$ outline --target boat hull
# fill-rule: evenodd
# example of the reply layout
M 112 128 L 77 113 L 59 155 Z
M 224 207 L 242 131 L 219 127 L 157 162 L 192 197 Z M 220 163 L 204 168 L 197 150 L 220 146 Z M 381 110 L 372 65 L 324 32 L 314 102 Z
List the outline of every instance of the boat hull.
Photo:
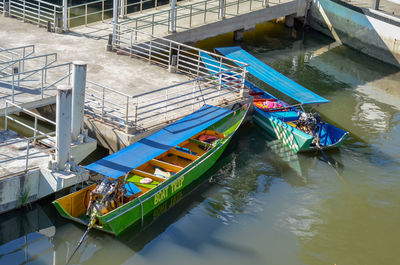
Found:
M 245 118 L 247 114 L 249 106 L 247 106 L 243 109 L 238 111 L 225 122 L 229 125 L 225 131 L 227 137 L 222 141 L 212 148 L 200 158 L 189 165 L 165 182 L 165 185 L 161 185 L 149 191 L 138 198 L 104 215 L 97 217 L 99 225 L 95 225 L 94 228 L 116 235 L 120 235 L 125 230 L 133 225 L 143 223 L 144 218 L 151 213 L 166 201 L 170 199 L 179 200 L 180 196 L 175 196 L 183 189 L 199 178 L 215 163 L 225 150 L 234 134 Z M 56 199 L 53 203 L 60 214 L 64 217 L 75 221 L 82 224 L 87 225 L 82 219 L 70 215 Z M 60 199 L 60 200 L 68 196 L 68 195 Z M 226 126 L 223 123 L 222 127 Z
M 286 146 L 295 153 L 308 150 L 312 142 L 313 137 L 295 128 L 280 120 L 257 108 L 255 108 L 253 119 L 255 123 L 261 127 L 268 133 L 272 136 L 278 139 Z
M 337 148 L 341 146 L 349 137 L 349 133 L 330 125 L 331 129 L 339 131 L 340 137 L 334 141 L 330 144 L 319 146 L 311 145 L 314 137 L 303 132 L 291 126 L 279 119 L 257 108 L 255 108 L 253 119 L 255 123 L 261 127 L 268 133 L 272 136 L 278 139 L 286 146 L 295 153 L 300 152 L 312 151 L 317 150 L 325 150 Z

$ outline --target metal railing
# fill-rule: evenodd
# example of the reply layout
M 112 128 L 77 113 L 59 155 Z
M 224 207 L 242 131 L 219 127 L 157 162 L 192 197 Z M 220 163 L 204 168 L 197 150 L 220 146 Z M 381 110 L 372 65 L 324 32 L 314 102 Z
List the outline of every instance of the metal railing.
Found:
M 225 0 L 221 6 L 221 0 L 207 0 L 191 3 L 185 3 L 175 7 L 175 27 L 178 28 L 187 29 L 192 28 L 196 16 L 198 23 L 196 24 L 204 24 L 208 21 L 225 18 L 227 16 L 234 16 L 244 12 L 246 12 L 265 7 L 268 1 L 260 0 Z M 154 34 L 156 26 L 163 31 L 170 31 L 171 15 L 171 9 L 156 12 L 146 15 L 142 15 L 138 17 L 126 19 L 120 22 L 121 24 L 140 30 L 151 28 L 151 33 Z
M 45 62 L 44 66 L 36 67 L 36 69 L 22 72 L 14 72 L 0 76 L 1 86 L 5 86 L 6 85 L 11 86 L 11 102 L 15 101 L 16 90 L 21 88 L 21 83 L 25 81 L 25 84 L 30 83 L 29 86 L 24 86 L 23 89 L 28 89 L 32 91 L 40 91 L 40 98 L 44 99 L 44 91 L 55 88 L 55 86 L 65 80 L 70 84 L 72 66 L 71 62 L 62 64 L 52 65 L 56 60 L 56 55 L 54 60 L 49 60 L 50 56 L 54 56 L 54 54 L 48 54 L 41 56 L 37 56 L 37 58 L 45 58 L 46 62 Z M 48 83 L 48 76 L 52 76 L 52 80 Z M 36 57 L 31 57 L 27 59 L 34 58 Z
M 34 54 L 35 50 L 35 46 L 33 45 L 25 45 L 27 46 L 23 46 L 5 49 L 6 48 L 0 48 L 0 62 L 10 62 L 10 68 L 13 60 L 22 60 L 21 65 L 20 63 L 19 71 L 24 71 L 25 67 L 24 66 L 24 60 L 33 54 Z M 0 74 L 7 74 L 6 68 L 7 70 L 8 66 L 4 67 L 0 67 Z
M 4 125 L 4 131 L 8 131 L 8 121 L 11 121 L 28 129 L 33 131 L 33 136 L 25 139 L 21 139 L 21 138 L 3 143 L 0 144 L 0 148 L 3 147 L 24 142 L 26 142 L 26 153 L 22 155 L 13 156 L 4 160 L 0 160 L 0 164 L 12 161 L 17 160 L 25 159 L 25 170 L 28 170 L 29 166 L 29 160 L 33 158 L 33 156 L 42 153 L 50 153 L 48 152 L 53 151 L 57 148 L 48 143 L 45 144 L 50 146 L 50 148 L 42 149 L 31 152 L 31 148 L 32 149 L 31 145 L 35 146 L 38 140 L 42 140 L 46 138 L 49 138 L 55 135 L 55 131 L 48 133 L 43 132 L 38 129 L 38 120 L 44 121 L 56 126 L 56 123 L 43 117 L 24 108 L 7 100 L 6 103 Z M 26 113 L 34 118 L 34 125 L 33 127 L 10 116 L 9 105 L 15 111 Z
M 168 121 L 180 118 L 196 110 L 205 104 L 221 105 L 231 103 L 238 99 L 242 98 L 243 94 L 245 69 L 241 67 L 237 67 L 227 70 L 213 73 L 184 82 L 138 95 L 129 95 L 96 83 L 89 81 L 90 87 L 87 87 L 85 98 L 85 109 L 86 113 L 105 122 L 109 123 L 119 128 L 134 128 L 137 130 L 146 130 L 152 127 L 159 125 Z M 235 71 L 243 72 L 234 74 Z
M 98 1 L 93 1 L 71 6 L 68 6 L 68 28 L 82 25 L 86 25 L 93 22 L 100 21 L 104 21 L 104 20 L 112 17 L 113 6 L 106 6 L 106 0 L 96 0 Z
M 25 21 L 32 22 L 40 26 L 47 26 L 49 21 L 53 27 L 61 27 L 62 23 L 62 5 L 56 5 L 47 1 L 41 0 L 28 0 L 30 1 L 22 0 L 3 0 L 3 10 L 6 9 L 6 5 L 8 4 L 8 11 L 10 16 L 19 18 Z
M 4 75 L 9 74 L 16 74 L 21 71 L 24 72 L 25 70 L 25 66 L 31 62 L 37 67 L 38 61 L 42 59 L 43 59 L 43 62 L 39 62 L 41 68 L 46 67 L 51 65 L 57 61 L 57 53 L 48 53 L 50 54 L 46 54 L 35 56 L 29 56 L 31 57 L 26 56 L 21 58 L 15 59 L 7 60 L 0 62 L 0 72 L 4 74 Z M 26 80 L 29 76 L 22 79 L 18 75 L 18 87 L 20 84 L 20 82 Z M 47 71 L 45 71 L 45 77 Z
M 247 64 L 177 42 L 162 38 L 156 38 L 150 34 L 139 31 L 122 25 L 118 25 L 117 40 L 113 47 L 121 53 L 167 68 L 171 71 L 184 73 L 193 79 L 191 80 L 138 95 L 130 95 L 88 80 L 85 99 L 85 112 L 97 118 L 121 128 L 147 129 L 165 122 L 184 116 L 205 104 L 221 105 L 230 103 L 242 97 Z M 215 58 L 214 63 L 202 62 L 201 53 L 205 53 Z
M 132 100 L 132 96 L 119 91 L 94 82 L 87 79 L 88 86 L 86 87 L 85 98 L 85 104 L 86 112 L 90 113 L 91 115 L 99 118 L 103 121 L 107 121 L 112 124 L 118 126 L 124 126 L 131 123 L 132 118 L 133 117 L 129 116 L 130 112 Z
M 202 62 L 200 52 L 206 53 L 213 57 L 220 62 L 217 72 L 221 72 L 226 69 L 231 71 L 232 73 L 241 75 L 244 68 L 248 65 L 236 60 L 233 60 L 223 56 L 203 50 L 184 44 L 164 38 L 158 38 L 153 36 L 152 34 L 146 33 L 124 25 L 117 25 L 117 29 L 115 41 L 113 44 L 114 49 L 131 57 L 141 59 L 150 62 L 177 72 L 181 72 L 195 78 L 210 74 L 209 70 Z
M 68 7 L 68 26 L 69 28 L 78 26 L 82 25 L 86 25 L 93 22 L 100 21 L 104 22 L 104 20 L 111 18 L 113 16 L 112 12 L 113 8 L 112 1 L 102 0 L 96 0 L 80 4 L 74 5 Z M 137 12 L 141 13 L 146 9 L 157 8 L 162 1 L 156 0 L 119 0 L 118 13 L 121 17 L 123 17 L 130 13 Z

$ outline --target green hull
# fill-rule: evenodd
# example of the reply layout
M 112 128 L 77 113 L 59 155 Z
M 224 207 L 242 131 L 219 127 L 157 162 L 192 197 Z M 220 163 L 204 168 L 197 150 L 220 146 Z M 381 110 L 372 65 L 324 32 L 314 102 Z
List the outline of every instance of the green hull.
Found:
M 197 179 L 209 169 L 217 160 L 221 155 L 229 143 L 232 137 L 244 119 L 247 113 L 248 107 L 243 110 L 236 111 L 235 116 L 230 115 L 222 120 L 213 125 L 213 128 L 220 128 L 228 136 L 221 142 L 211 149 L 200 158 L 185 168 L 167 181 L 163 182 L 160 186 L 151 190 L 142 196 L 106 214 L 98 217 L 101 226 L 93 226 L 96 228 L 116 235 L 120 234 L 129 227 L 137 223 L 143 222 L 143 218 L 152 212 L 166 201 L 172 198 L 184 188 Z M 87 225 L 85 222 L 68 214 L 56 199 L 53 203 L 62 216 L 80 223 Z
M 291 150 L 296 153 L 302 151 L 309 150 L 313 137 L 296 129 L 282 121 L 272 116 L 267 116 L 259 110 L 255 110 L 253 118 L 255 122 L 272 136 L 278 139 Z
M 318 150 L 317 146 L 312 146 L 311 144 L 314 138 L 314 137 L 307 134 L 270 115 L 260 110 L 255 109 L 253 119 L 255 122 L 272 136 L 278 139 L 286 146 L 295 153 L 309 151 Z M 337 148 L 342 145 L 349 136 L 347 131 L 336 143 L 329 145 L 321 147 L 319 148 L 324 150 Z

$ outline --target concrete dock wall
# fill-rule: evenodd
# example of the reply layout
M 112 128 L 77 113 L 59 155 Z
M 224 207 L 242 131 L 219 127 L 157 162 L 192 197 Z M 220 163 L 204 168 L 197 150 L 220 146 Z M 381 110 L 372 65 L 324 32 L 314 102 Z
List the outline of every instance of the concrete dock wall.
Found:
M 167 38 L 178 42 L 187 43 L 195 42 L 220 35 L 238 30 L 249 30 L 254 29 L 256 25 L 265 22 L 290 15 L 294 15 L 298 17 L 304 16 L 307 6 L 307 0 L 298 0 L 293 2 L 284 3 L 259 10 L 218 21 L 184 31 L 172 34 L 166 37 Z
M 308 23 L 312 28 L 321 32 L 331 37 L 337 41 L 347 45 L 373 57 L 396 66 L 400 67 L 400 19 L 375 10 L 356 7 L 346 3 L 340 2 L 336 0 L 313 0 L 310 9 L 308 19 Z

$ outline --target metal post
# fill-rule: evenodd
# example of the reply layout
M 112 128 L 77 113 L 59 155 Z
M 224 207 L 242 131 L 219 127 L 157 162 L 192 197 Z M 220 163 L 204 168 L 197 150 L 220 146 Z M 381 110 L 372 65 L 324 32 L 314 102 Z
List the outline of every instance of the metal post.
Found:
M 86 3 L 85 8 L 85 26 L 87 26 L 87 22 L 88 8 L 87 9 L 88 5 Z
M 143 9 L 143 0 L 140 0 L 140 13 L 142 13 Z
M 118 0 L 113 0 L 113 43 L 111 44 L 115 45 L 117 40 L 117 33 L 118 15 Z
M 193 5 L 194 4 L 190 5 L 190 15 L 189 28 L 191 28 L 192 20 L 192 9 Z
M 128 126 L 129 120 L 129 96 L 127 96 L 126 99 L 126 126 Z
M 23 2 L 23 20 L 25 23 L 25 7 L 26 5 L 25 0 Z
M 242 74 L 241 78 L 242 78 L 241 82 L 240 95 L 242 98 L 244 95 L 245 83 L 246 71 L 246 67 L 243 67 Z
M 225 19 L 225 0 L 219 0 L 219 11 L 218 18 L 223 19 Z
M 102 3 L 102 22 L 104 22 L 104 2 L 106 1 L 103 0 Z
M 152 16 L 152 35 L 154 35 L 154 13 Z
M 83 62 L 73 62 L 72 85 L 73 83 L 72 96 L 72 116 L 71 133 L 71 137 L 73 141 L 77 141 L 81 132 L 83 128 L 83 120 L 84 110 L 85 94 L 86 80 L 87 64 Z
M 176 0 L 172 0 L 171 10 L 170 23 L 171 26 L 170 31 L 173 33 L 177 32 L 176 31 L 175 22 L 176 16 L 175 11 L 176 13 L 175 7 L 176 9 Z
M 64 31 L 68 31 L 68 9 L 67 0 L 63 0 L 63 29 Z
M 42 3 L 38 2 L 38 21 L 37 22 L 39 27 L 40 23 L 40 8 L 41 10 L 40 4 Z
M 120 0 L 120 18 L 125 18 L 125 0 Z
M 5 113 L 4 126 L 4 131 L 7 131 L 8 128 L 7 127 L 8 123 L 7 125 L 8 113 L 8 102 L 6 101 Z
M 29 165 L 29 154 L 30 144 L 30 140 L 27 140 L 27 147 L 26 152 L 27 150 L 26 157 L 26 165 L 25 170 L 27 170 Z
M 206 19 L 207 9 L 207 1 L 205 2 L 204 11 L 204 23 L 206 23 Z
M 15 82 L 14 78 L 15 80 L 14 73 L 13 71 L 12 78 L 12 103 L 14 103 L 14 99 L 15 89 L 14 80 Z
M 102 93 L 102 112 L 101 117 L 102 115 L 102 119 L 104 122 L 104 118 L 105 110 L 104 112 L 105 106 L 104 108 L 105 102 L 105 89 L 103 86 Z
M 373 0 L 373 7 L 371 7 L 375 10 L 379 10 L 380 0 Z
M 64 170 L 66 164 L 69 159 L 70 155 L 71 131 L 71 112 L 72 94 L 71 87 L 67 86 L 59 86 L 57 89 L 56 112 L 56 155 L 57 167 L 60 171 Z
M 34 121 L 34 141 L 33 139 L 34 146 L 36 144 L 37 130 L 37 116 L 35 116 Z

